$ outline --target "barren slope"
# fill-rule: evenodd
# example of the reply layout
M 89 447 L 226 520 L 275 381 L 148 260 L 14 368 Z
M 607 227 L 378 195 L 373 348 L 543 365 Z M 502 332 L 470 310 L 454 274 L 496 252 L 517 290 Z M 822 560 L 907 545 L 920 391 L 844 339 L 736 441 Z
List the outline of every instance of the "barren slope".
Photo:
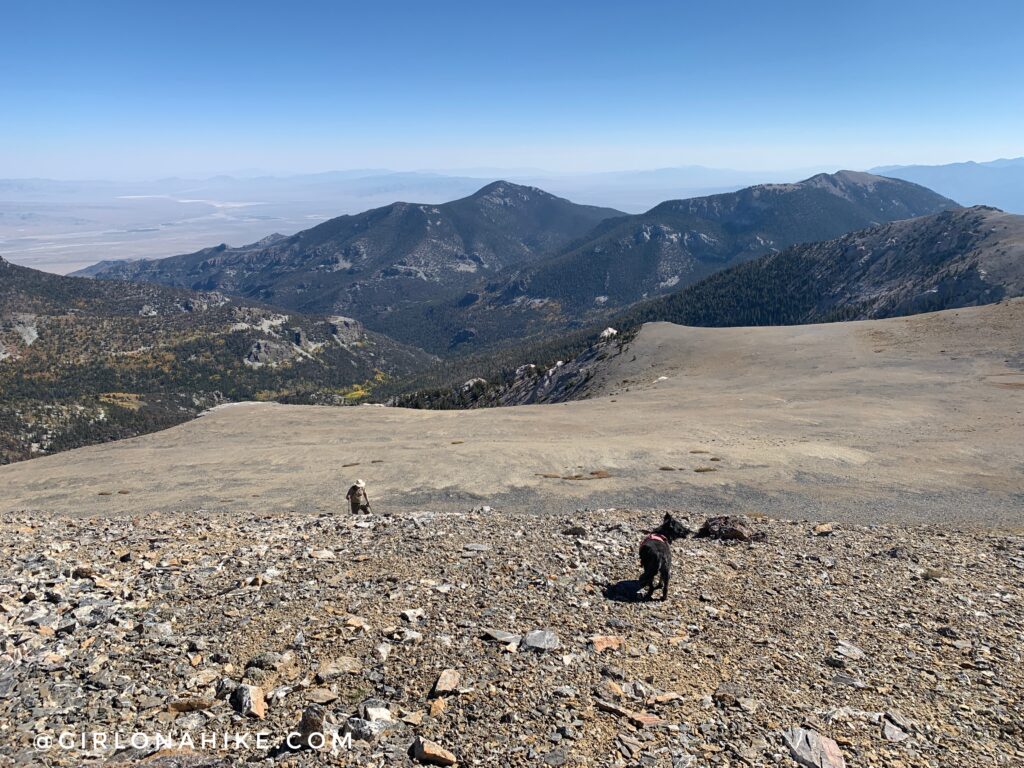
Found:
M 88 448 L 0 469 L 0 509 L 82 513 L 199 508 L 228 511 L 338 508 L 344 487 L 357 476 L 365 478 L 377 507 L 461 507 L 472 501 L 545 511 L 597 505 L 694 506 L 810 517 L 1021 525 L 1024 458 L 1024 300 L 990 306 L 880 321 L 759 329 L 694 329 L 661 324 L 649 325 L 598 381 L 598 398 L 584 402 L 464 412 L 242 404 L 217 410 L 194 422 L 141 438 Z

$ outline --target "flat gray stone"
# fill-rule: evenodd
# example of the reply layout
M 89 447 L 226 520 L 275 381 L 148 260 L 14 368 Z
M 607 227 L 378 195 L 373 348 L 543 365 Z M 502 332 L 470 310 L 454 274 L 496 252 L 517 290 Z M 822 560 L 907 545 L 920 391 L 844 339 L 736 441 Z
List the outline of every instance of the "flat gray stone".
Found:
M 845 641 L 839 641 L 839 642 L 835 649 L 835 653 L 853 661 L 861 660 L 865 658 L 865 652 L 856 646 Z
M 838 746 L 835 741 L 812 730 L 795 727 L 784 732 L 783 737 L 792 757 L 797 763 L 805 768 L 845 768 L 845 760 Z
M 512 644 L 517 645 L 522 641 L 522 635 L 509 632 L 497 629 L 483 629 L 484 638 L 506 645 Z
M 554 650 L 560 648 L 560 640 L 555 632 L 548 630 L 532 630 L 526 634 L 522 641 L 523 646 L 532 650 L 545 651 Z

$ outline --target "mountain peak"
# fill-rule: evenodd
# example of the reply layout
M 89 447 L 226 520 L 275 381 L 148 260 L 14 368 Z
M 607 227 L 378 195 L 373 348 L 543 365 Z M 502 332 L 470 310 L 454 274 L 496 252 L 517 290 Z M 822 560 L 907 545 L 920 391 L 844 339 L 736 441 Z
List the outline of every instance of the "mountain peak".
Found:
M 502 179 L 498 179 L 485 185 L 475 192 L 472 196 L 479 196 L 502 190 L 506 187 L 515 187 L 519 186 Z
M 846 170 L 840 170 L 833 173 L 820 173 L 798 183 L 803 186 L 832 187 L 849 185 L 870 188 L 875 184 L 887 181 L 885 177 L 865 172 Z
M 909 195 L 943 202 L 945 208 L 957 208 L 957 203 L 915 183 L 896 178 L 877 175 L 868 172 L 845 170 L 841 170 L 834 173 L 820 173 L 793 185 L 795 189 L 817 189 L 823 192 L 852 201 L 859 199 L 886 198 L 892 195 Z M 926 210 L 920 213 L 935 212 Z
M 243 246 L 243 249 L 265 248 L 284 240 L 288 239 L 288 236 L 275 232 L 249 245 Z
M 486 185 L 469 197 L 475 200 L 486 200 L 490 202 L 496 202 L 507 205 L 514 201 L 524 201 L 535 198 L 550 198 L 554 196 L 536 187 L 521 185 L 502 180 L 497 180 Z

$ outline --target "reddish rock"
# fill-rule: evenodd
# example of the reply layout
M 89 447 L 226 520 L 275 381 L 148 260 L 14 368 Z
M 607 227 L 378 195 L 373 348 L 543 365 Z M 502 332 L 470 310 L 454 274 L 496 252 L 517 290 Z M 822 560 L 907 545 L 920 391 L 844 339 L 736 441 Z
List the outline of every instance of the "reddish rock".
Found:
M 430 765 L 448 766 L 452 766 L 457 763 L 457 759 L 454 754 L 434 742 L 424 739 L 418 736 L 413 745 L 413 753 L 416 760 L 422 763 Z
M 591 643 L 596 653 L 601 653 L 606 650 L 621 650 L 625 645 L 625 640 L 623 637 L 614 635 L 596 635 L 590 638 Z
M 436 697 L 456 692 L 461 679 L 460 674 L 457 670 L 450 668 L 446 668 L 440 674 L 433 688 L 431 695 Z

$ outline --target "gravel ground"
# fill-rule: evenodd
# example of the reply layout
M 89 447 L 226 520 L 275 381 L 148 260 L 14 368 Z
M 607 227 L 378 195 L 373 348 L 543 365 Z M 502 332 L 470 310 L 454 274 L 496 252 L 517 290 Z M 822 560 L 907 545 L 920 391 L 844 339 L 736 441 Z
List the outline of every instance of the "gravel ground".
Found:
M 1024 538 L 1006 533 L 961 532 L 946 528 L 814 523 L 753 518 L 767 541 L 743 545 L 693 539 L 676 542 L 669 601 L 636 602 L 637 545 L 663 514 L 657 510 L 580 510 L 567 513 L 464 508 L 460 511 L 405 511 L 365 516 L 255 513 L 227 516 L 196 510 L 173 514 L 52 517 L 17 514 L 0 517 L 0 545 L 7 556 L 0 567 L 0 765 L 144 764 L 153 766 L 300 765 L 398 766 L 457 760 L 460 765 L 723 766 L 806 766 L 808 744 L 821 744 L 823 766 L 1012 766 L 1024 762 Z M 168 734 L 174 748 L 81 749 L 81 734 Z M 306 712 L 311 731 L 340 734 L 337 749 L 277 750 Z M 226 733 L 248 735 L 248 747 L 202 744 L 203 733 L 219 739 Z M 77 746 L 38 751 L 33 742 L 70 733 Z M 717 508 L 697 503 L 687 519 L 693 528 Z
M 426 491 L 388 500 L 388 507 L 411 513 L 425 508 L 454 513 L 480 504 L 544 515 L 553 513 L 571 515 L 580 510 L 633 507 L 641 497 L 645 508 L 665 509 L 698 508 L 706 515 L 750 514 L 815 522 L 830 520 L 859 525 L 937 526 L 980 531 L 1001 531 L 1024 534 L 1024 493 L 1012 495 L 991 494 L 973 489 L 911 492 L 893 487 L 869 500 L 843 495 L 828 494 L 819 481 L 809 482 L 806 487 L 792 491 L 768 491 L 740 484 L 723 487 L 696 488 L 681 484 L 675 489 L 643 487 L 643 478 L 637 478 L 637 490 L 603 493 L 597 490 L 571 499 L 552 493 L 523 488 L 490 496 L 455 491 L 444 493 Z M 331 505 L 320 504 L 321 511 L 328 512 Z M 573 482 L 553 480 L 554 484 Z

